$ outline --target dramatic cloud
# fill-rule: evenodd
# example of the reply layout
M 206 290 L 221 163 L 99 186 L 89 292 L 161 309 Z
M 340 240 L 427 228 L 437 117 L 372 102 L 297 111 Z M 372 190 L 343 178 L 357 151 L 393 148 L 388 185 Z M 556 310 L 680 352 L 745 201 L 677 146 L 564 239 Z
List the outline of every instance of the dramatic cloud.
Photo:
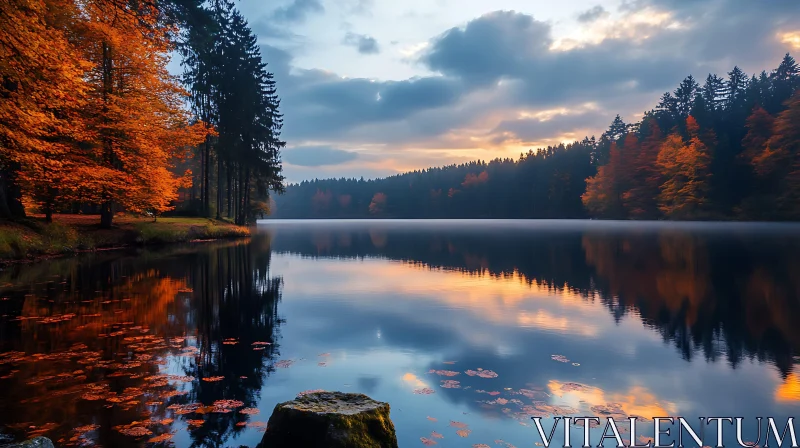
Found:
M 343 39 L 344 44 L 357 48 L 358 52 L 362 54 L 376 54 L 380 52 L 377 40 L 375 38 L 365 35 L 348 32 Z
M 290 4 L 284 7 L 278 8 L 273 14 L 273 18 L 278 21 L 299 22 L 305 20 L 308 15 L 312 13 L 322 13 L 325 9 L 319 0 L 292 0 Z
M 753 2 L 749 0 L 637 0 L 624 3 L 616 12 L 598 6 L 584 12 L 574 11 L 581 27 L 569 35 L 555 34 L 551 20 L 540 20 L 528 14 L 511 11 L 491 11 L 425 40 L 416 38 L 378 52 L 377 42 L 398 42 L 398 34 L 382 34 L 380 29 L 361 23 L 352 25 L 370 34 L 347 34 L 344 42 L 378 61 L 398 53 L 428 74 L 403 80 L 380 80 L 363 77 L 346 78 L 322 69 L 310 69 L 307 58 L 299 68 L 296 53 L 262 44 L 262 52 L 277 81 L 285 115 L 284 136 L 291 146 L 316 147 L 291 161 L 290 148 L 283 155 L 296 174 L 318 173 L 353 172 L 358 166 L 371 173 L 422 167 L 412 163 L 446 164 L 470 158 L 504 157 L 526 146 L 530 147 L 600 134 L 618 112 L 630 122 L 655 105 L 661 93 L 672 90 L 689 73 L 702 80 L 709 72 L 724 75 L 736 64 L 749 73 L 775 67 L 785 52 L 800 48 L 800 10 L 796 0 Z M 300 11 L 322 11 L 320 3 L 307 0 L 298 0 L 275 13 L 300 18 Z M 349 155 L 337 153 L 336 147 L 358 149 L 358 158 L 343 160 Z
M 285 148 L 282 152 L 283 161 L 293 165 L 311 167 L 342 164 L 357 159 L 356 153 L 325 146 L 306 146 L 302 147 Z
M 600 5 L 598 5 L 578 15 L 577 19 L 579 22 L 586 23 L 592 22 L 602 17 L 606 17 L 610 14 Z

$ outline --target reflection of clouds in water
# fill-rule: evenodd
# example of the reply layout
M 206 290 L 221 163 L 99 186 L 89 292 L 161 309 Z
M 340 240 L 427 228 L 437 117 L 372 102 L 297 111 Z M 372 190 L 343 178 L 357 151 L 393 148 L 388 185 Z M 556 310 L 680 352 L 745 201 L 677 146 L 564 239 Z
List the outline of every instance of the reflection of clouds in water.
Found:
M 433 270 L 397 262 L 371 259 L 362 261 L 342 260 L 333 261 L 321 259 L 310 263 L 292 265 L 293 272 L 282 271 L 283 275 L 299 278 L 317 277 L 324 276 L 324 281 L 316 282 L 289 281 L 286 285 L 286 292 L 311 297 L 338 291 L 349 294 L 352 302 L 362 302 L 357 306 L 393 306 L 385 300 L 376 300 L 390 294 L 394 296 L 403 295 L 404 301 L 413 300 L 428 304 L 437 302 L 450 308 L 470 313 L 488 323 L 532 328 L 556 333 L 595 337 L 602 331 L 598 322 L 607 323 L 609 327 L 616 327 L 598 303 L 587 302 L 581 296 L 565 290 L 554 291 L 535 283 L 527 284 L 522 277 L 515 275 L 500 277 L 471 275 L 456 271 Z M 276 258 L 291 257 L 279 254 Z
M 593 406 L 606 406 L 612 403 L 619 404 L 622 410 L 628 415 L 634 415 L 646 417 L 676 415 L 678 410 L 675 403 L 659 398 L 646 387 L 639 385 L 632 386 L 626 391 L 615 392 L 605 391 L 597 387 L 587 386 L 576 388 L 569 388 L 565 383 L 558 380 L 550 380 L 547 385 L 551 393 L 561 399 L 564 403 L 572 406 L 589 408 Z
M 800 402 L 800 377 L 796 374 L 793 373 L 788 375 L 784 381 L 777 386 L 774 395 L 775 400 L 781 402 Z

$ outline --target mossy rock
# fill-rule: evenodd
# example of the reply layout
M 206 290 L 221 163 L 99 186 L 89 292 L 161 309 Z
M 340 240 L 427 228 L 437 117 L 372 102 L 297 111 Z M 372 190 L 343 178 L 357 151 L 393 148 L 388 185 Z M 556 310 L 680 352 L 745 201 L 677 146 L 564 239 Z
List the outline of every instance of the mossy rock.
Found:
M 388 403 L 378 402 L 363 394 L 335 392 L 317 392 L 304 395 L 294 400 L 277 404 L 268 422 L 268 428 L 258 448 L 282 448 L 286 447 L 331 448 L 397 448 L 398 444 L 394 427 L 390 417 L 390 407 Z
M 0 448 L 55 448 L 51 440 L 45 437 L 37 437 L 21 442 L 8 444 L 4 445 L 0 445 Z

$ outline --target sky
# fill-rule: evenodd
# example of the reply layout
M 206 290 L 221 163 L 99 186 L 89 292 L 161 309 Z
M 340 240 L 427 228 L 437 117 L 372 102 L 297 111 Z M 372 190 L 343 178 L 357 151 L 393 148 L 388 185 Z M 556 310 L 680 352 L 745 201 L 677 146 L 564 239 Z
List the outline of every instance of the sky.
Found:
M 258 37 L 264 60 L 275 77 L 285 119 L 282 135 L 288 146 L 281 153 L 287 182 L 336 177 L 375 178 L 428 167 L 505 157 L 515 158 L 527 150 L 602 134 L 617 113 L 630 123 L 655 106 L 663 92 L 671 91 L 690 73 L 702 82 L 709 73 L 724 75 L 737 65 L 749 74 L 776 68 L 785 52 L 800 57 L 800 0 L 400 0 L 237 0 L 237 5 Z

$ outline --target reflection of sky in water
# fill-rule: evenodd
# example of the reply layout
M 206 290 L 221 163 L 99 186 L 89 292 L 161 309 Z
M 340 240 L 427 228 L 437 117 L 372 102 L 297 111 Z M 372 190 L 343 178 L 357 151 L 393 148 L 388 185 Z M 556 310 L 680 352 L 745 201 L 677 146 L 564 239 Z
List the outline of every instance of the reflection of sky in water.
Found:
M 501 412 L 502 404 L 483 409 L 477 401 L 494 399 L 475 390 L 500 391 L 499 397 L 512 398 L 503 388 L 543 387 L 549 395 L 537 399 L 588 411 L 591 406 L 619 403 L 628 414 L 648 416 L 777 416 L 790 414 L 796 407 L 793 401 L 780 398 L 793 393 L 781 379 L 776 369 L 748 360 L 732 371 L 725 363 L 687 362 L 633 313 L 618 321 L 597 301 L 587 300 L 568 291 L 557 292 L 526 283 L 517 277 L 497 278 L 416 267 L 402 262 L 376 259 L 351 260 L 309 259 L 291 255 L 274 255 L 270 269 L 285 280 L 280 314 L 287 320 L 282 329 L 282 352 L 285 358 L 307 358 L 285 371 L 278 371 L 262 393 L 262 401 L 271 404 L 306 389 L 358 390 L 390 403 L 402 446 L 413 446 L 433 429 L 446 436 L 439 443 L 449 447 L 459 439 L 447 422 L 454 420 L 469 423 L 472 434 L 461 442 L 492 444 L 496 438 L 522 446 L 539 439 L 533 426 L 524 427 Z M 480 368 L 495 370 L 500 377 L 492 379 L 466 376 L 464 370 Z M 564 391 L 561 386 L 568 381 L 592 386 L 586 391 Z M 432 369 L 461 371 L 457 377 L 444 377 L 425 373 Z M 439 388 L 442 379 L 460 380 L 462 389 Z M 331 352 L 326 368 L 316 366 L 320 352 Z M 413 389 L 432 386 L 437 392 L 432 395 L 414 395 Z M 569 357 L 569 364 L 551 360 L 553 353 Z M 437 423 L 426 420 L 426 415 L 439 419 Z M 457 361 L 452 366 L 442 361 Z
M 6 278 L 10 300 L 0 302 L 2 313 L 29 318 L 0 320 L 0 351 L 61 352 L 80 342 L 117 364 L 130 353 L 117 344 L 144 326 L 153 340 L 186 336 L 185 343 L 199 348 L 188 356 L 178 356 L 182 345 L 153 349 L 152 359 L 135 368 L 144 376 L 111 378 L 113 370 L 95 370 L 85 382 L 110 382 L 113 388 L 139 387 L 152 394 L 145 378 L 158 372 L 193 378 L 170 386 L 188 392 L 153 409 L 154 416 L 175 418 L 174 424 L 154 432 L 174 431 L 175 446 L 255 446 L 262 437 L 257 425 L 267 421 L 276 403 L 293 399 L 299 391 L 319 389 L 361 392 L 390 403 L 401 446 L 417 446 L 434 431 L 443 435 L 437 446 L 470 446 L 503 440 L 522 448 L 540 440 L 528 415 L 575 409 L 585 416 L 598 415 L 598 407 L 615 405 L 627 415 L 687 417 L 747 416 L 746 433 L 753 430 L 755 416 L 786 418 L 800 405 L 800 379 L 792 367 L 800 332 L 794 329 L 800 312 L 797 296 L 798 238 L 737 225 L 719 235 L 699 232 L 713 227 L 688 225 L 686 232 L 640 232 L 627 224 L 596 224 L 612 233 L 581 232 L 583 224 L 555 225 L 538 223 L 542 231 L 519 234 L 489 226 L 439 223 L 436 231 L 424 227 L 393 229 L 341 223 L 276 231 L 260 231 L 249 241 L 180 247 L 123 258 L 110 254 L 23 268 Z M 56 421 L 55 412 L 39 417 L 40 403 L 52 402 L 44 395 L 27 405 L 9 406 L 30 394 L 57 391 L 73 385 L 28 385 L 28 380 L 75 370 L 62 361 L 22 362 L 16 374 L 0 352 L 0 381 L 0 421 L 18 418 L 14 423 Z M 97 422 L 105 425 L 96 438 L 109 447 L 136 443 L 110 428 L 150 417 L 135 406 L 128 414 L 102 401 L 82 402 L 79 389 L 53 399 L 66 421 L 58 437 L 77 426 Z M 171 402 L 213 404 L 214 400 L 237 399 L 261 410 L 259 415 L 218 414 L 176 415 L 165 409 Z M 78 316 L 50 326 L 35 320 L 76 312 Z M 460 438 L 450 420 L 467 424 L 472 433 Z M 186 432 L 187 419 L 207 419 L 203 427 Z M 256 340 L 276 343 L 263 352 L 251 350 Z M 496 371 L 496 379 L 466 374 L 481 369 Z M 573 428 L 573 446 L 581 441 L 582 428 Z M 225 375 L 223 381 L 206 383 L 198 379 Z M 287 369 L 274 364 L 279 360 L 295 361 Z M 459 372 L 453 376 L 437 375 L 430 370 Z M 228 338 L 239 338 L 239 345 L 222 344 Z M 425 388 L 434 389 L 434 394 L 415 394 Z M 651 424 L 638 428 L 651 436 Z M 246 418 L 249 426 L 233 427 Z M 106 334 L 122 329 L 116 339 Z

